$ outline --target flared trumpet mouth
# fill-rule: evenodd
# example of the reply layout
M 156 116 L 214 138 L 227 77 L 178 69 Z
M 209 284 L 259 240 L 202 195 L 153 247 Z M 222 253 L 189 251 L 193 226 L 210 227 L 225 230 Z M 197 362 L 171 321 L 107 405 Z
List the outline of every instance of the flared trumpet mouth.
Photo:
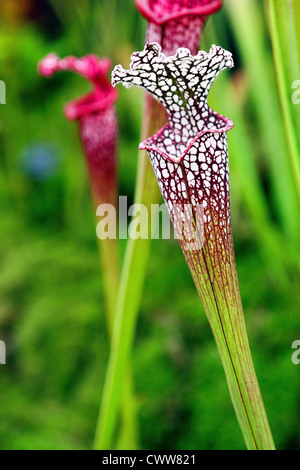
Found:
M 221 9 L 222 5 L 222 0 L 156 0 L 136 0 L 137 7 L 142 15 L 150 22 L 161 26 L 169 21 L 175 20 L 187 15 L 196 16 L 201 16 L 205 17 L 215 13 Z
M 141 144 L 139 148 L 155 152 L 173 163 L 181 163 L 203 134 L 211 133 L 211 147 L 212 151 L 216 149 L 217 134 L 225 133 L 233 128 L 234 124 L 231 120 L 210 109 L 207 103 L 207 96 L 213 82 L 221 70 L 233 67 L 232 54 L 217 46 L 213 45 L 208 53 L 200 50 L 194 57 L 187 48 L 179 48 L 174 56 L 167 56 L 163 54 L 160 46 L 155 43 L 147 43 L 143 51 L 132 54 L 132 61 L 129 70 L 124 70 L 120 65 L 115 68 L 112 75 L 112 84 L 122 83 L 127 87 L 134 85 L 142 87 L 152 94 L 165 108 L 168 114 L 168 123 L 154 135 Z
M 107 109 L 116 101 L 118 94 L 112 86 L 107 78 L 107 74 L 111 66 L 110 60 L 105 58 L 100 60 L 96 55 L 91 54 L 82 58 L 78 58 L 71 56 L 61 59 L 56 54 L 51 53 L 39 62 L 38 69 L 39 73 L 44 76 L 51 77 L 56 71 L 72 71 L 80 75 L 88 80 L 92 83 L 94 90 L 81 98 L 74 100 L 68 103 L 65 108 L 65 114 L 68 119 L 73 120 L 78 119 L 84 115 L 101 111 Z
M 70 120 L 75 120 L 87 114 L 91 114 L 105 110 L 115 103 L 117 99 L 118 95 L 112 88 L 109 93 L 103 94 L 96 91 L 90 93 L 84 96 L 83 98 L 69 102 L 65 107 L 64 111 L 66 116 Z
M 176 143 L 178 135 L 172 124 L 168 124 L 152 137 L 146 140 L 139 145 L 139 149 L 142 150 L 152 151 L 157 153 L 167 160 L 173 163 L 180 164 L 185 158 L 203 134 L 210 133 L 212 134 L 212 140 L 215 133 L 216 134 L 227 132 L 233 128 L 234 124 L 231 120 L 212 111 L 210 114 L 215 116 L 219 126 L 213 129 L 205 128 L 201 131 L 193 138 L 185 139 L 183 135 L 181 135 L 181 143 L 180 148 Z M 166 140 L 169 144 L 169 152 L 166 151 Z

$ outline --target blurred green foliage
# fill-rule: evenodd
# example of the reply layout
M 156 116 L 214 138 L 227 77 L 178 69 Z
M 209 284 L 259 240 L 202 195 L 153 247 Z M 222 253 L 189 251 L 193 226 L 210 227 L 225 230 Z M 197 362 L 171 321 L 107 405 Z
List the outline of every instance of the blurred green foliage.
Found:
M 11 2 L 3 1 L 0 10 L 0 79 L 7 83 L 7 104 L 0 107 L 0 267 L 0 339 L 6 341 L 8 351 L 7 366 L 1 366 L 0 447 L 6 449 L 91 449 L 108 354 L 108 349 L 94 224 L 83 160 L 75 124 L 65 121 L 62 111 L 65 102 L 86 92 L 89 86 L 79 77 L 61 74 L 49 81 L 36 75 L 37 62 L 52 50 L 61 55 L 94 53 L 111 57 L 113 62 L 127 65 L 132 51 L 143 47 L 146 24 L 136 10 L 133 0 L 75 0 L 69 1 L 18 1 L 19 9 L 10 10 Z M 220 44 L 233 50 L 236 61 L 236 71 L 220 80 L 220 94 L 217 81 L 211 98 L 215 109 L 238 119 L 232 140 L 232 158 L 231 165 L 233 222 L 239 278 L 252 351 L 275 442 L 280 449 L 300 449 L 300 369 L 291 362 L 291 343 L 300 337 L 299 318 L 299 255 L 293 237 L 284 225 L 278 200 L 287 196 L 277 192 L 274 180 L 274 155 L 268 155 L 269 149 L 257 117 L 264 104 L 255 102 L 257 97 L 250 71 L 229 12 L 225 9 L 213 18 L 208 26 L 205 47 L 216 37 Z M 141 447 L 147 449 L 241 449 L 244 445 L 232 408 L 222 368 L 207 321 L 179 247 L 175 242 L 158 240 L 153 245 L 132 361 L 138 405 Z M 118 113 L 120 122 L 120 193 L 133 200 L 143 94 L 137 90 L 119 89 Z M 266 76 L 273 76 L 271 51 L 263 8 L 255 1 L 264 29 Z M 282 133 L 282 123 L 271 114 L 273 132 Z M 299 219 L 297 213 L 288 214 L 297 230 Z M 256 25 L 251 24 L 254 37 Z

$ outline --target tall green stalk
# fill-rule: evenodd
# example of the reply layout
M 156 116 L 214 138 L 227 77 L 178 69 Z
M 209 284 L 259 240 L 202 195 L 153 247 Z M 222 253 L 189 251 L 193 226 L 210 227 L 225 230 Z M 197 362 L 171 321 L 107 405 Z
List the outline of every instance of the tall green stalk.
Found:
M 98 244 L 99 254 L 102 276 L 103 289 L 106 306 L 107 318 L 107 325 L 109 336 L 110 338 L 113 330 L 116 302 L 116 297 L 115 293 L 117 290 L 119 285 L 120 269 L 120 265 L 118 247 L 117 241 L 112 239 L 108 239 L 102 240 L 98 240 Z
M 211 264 L 210 256 L 205 246 L 199 255 L 201 268 L 197 266 L 192 270 L 193 278 L 199 294 L 202 299 L 211 328 L 215 338 L 225 373 L 234 409 L 246 443 L 248 450 L 274 450 L 275 448 L 267 416 L 265 410 L 251 355 L 241 300 L 233 250 L 229 249 L 230 255 L 226 269 L 224 288 L 219 290 L 215 268 Z M 203 294 L 203 274 L 206 270 L 209 275 L 209 280 L 206 297 Z M 224 269 L 222 275 L 224 283 Z
M 116 308 L 116 293 L 118 293 L 120 272 L 118 245 L 117 240 L 111 239 L 99 240 L 98 247 L 99 245 L 100 262 L 102 274 L 103 291 L 105 299 L 107 316 L 107 326 L 111 345 L 114 328 Z M 136 406 L 133 392 L 131 372 L 127 365 L 125 373 L 123 387 L 123 394 L 119 409 L 121 421 L 120 430 L 118 434 L 112 442 L 112 448 L 116 449 L 129 450 L 138 446 L 137 428 L 136 421 Z
M 294 0 L 294 7 L 295 15 L 296 27 L 297 39 L 298 47 L 298 51 L 300 51 L 300 3 L 298 0 Z

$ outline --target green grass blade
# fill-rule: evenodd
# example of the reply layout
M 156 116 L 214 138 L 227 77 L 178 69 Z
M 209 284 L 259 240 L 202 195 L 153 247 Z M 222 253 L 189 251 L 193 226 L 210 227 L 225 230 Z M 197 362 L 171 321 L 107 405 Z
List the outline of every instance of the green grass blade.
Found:
M 297 193 L 299 205 L 300 203 L 300 142 L 299 131 L 297 135 L 296 129 L 300 130 L 300 113 L 299 108 L 292 100 L 292 85 L 295 80 L 300 78 L 299 54 L 298 49 L 294 5 L 293 0 L 266 0 L 272 44 L 278 85 L 279 92 L 284 119 L 286 138 L 289 150 L 290 164 L 294 181 L 295 189 Z
M 272 60 L 267 45 L 265 31 L 265 25 L 263 21 L 263 12 L 256 0 L 229 0 L 225 4 L 241 56 L 242 63 L 245 67 L 250 84 L 250 91 L 260 139 L 263 145 L 264 152 L 268 159 L 268 166 L 271 180 L 273 204 L 283 231 L 296 243 L 298 239 L 299 222 L 295 216 L 298 212 L 297 196 L 290 167 L 283 129 L 282 116 L 278 99 L 276 84 L 273 74 Z
M 294 8 L 295 14 L 296 30 L 298 47 L 298 51 L 300 51 L 300 4 L 299 0 L 294 0 Z
M 99 240 L 100 263 L 102 270 L 103 289 L 106 302 L 107 322 L 109 336 L 112 343 L 112 338 L 116 316 L 115 317 L 116 307 L 116 292 L 118 291 L 120 271 L 119 270 L 119 257 L 117 240 L 112 239 Z M 121 403 L 118 409 L 121 421 L 120 430 L 117 440 L 117 444 L 114 443 L 112 448 L 120 447 L 124 450 L 130 450 L 137 447 L 138 438 L 137 435 L 135 399 L 133 395 L 133 386 L 131 372 L 127 364 L 124 376 L 123 391 Z

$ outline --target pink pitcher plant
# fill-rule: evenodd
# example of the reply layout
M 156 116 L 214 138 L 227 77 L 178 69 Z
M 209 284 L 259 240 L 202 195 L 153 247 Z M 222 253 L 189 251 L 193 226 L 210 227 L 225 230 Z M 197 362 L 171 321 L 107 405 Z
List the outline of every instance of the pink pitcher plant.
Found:
M 117 185 L 117 161 L 116 157 L 118 128 L 114 103 L 118 97 L 106 76 L 111 66 L 109 59 L 100 59 L 95 55 L 88 55 L 82 59 L 70 56 L 60 60 L 56 54 L 51 53 L 39 63 L 38 70 L 41 75 L 51 77 L 56 71 L 72 71 L 84 77 L 93 84 L 93 91 L 81 98 L 67 104 L 65 108 L 65 114 L 68 119 L 78 121 L 81 140 L 88 170 L 91 190 L 95 207 L 104 204 L 111 204 L 116 206 L 118 190 Z M 114 312 L 115 308 L 115 293 L 119 280 L 119 267 L 118 250 L 116 241 L 108 239 L 100 241 L 99 245 L 104 272 L 103 279 L 105 290 L 110 332 L 112 329 Z
M 111 66 L 109 59 L 100 59 L 95 55 L 88 55 L 82 58 L 78 58 L 70 56 L 60 60 L 53 52 L 43 59 L 39 65 L 39 74 L 50 78 L 56 71 L 72 71 L 82 76 L 93 84 L 93 91 L 82 98 L 68 103 L 65 108 L 65 115 L 70 120 L 78 120 L 81 139 L 86 159 L 95 206 L 105 203 L 116 204 L 117 200 L 117 182 L 116 159 L 118 127 L 114 104 L 117 98 L 117 93 L 112 87 L 107 77 L 108 72 Z
M 168 57 L 162 53 L 159 44 L 147 44 L 144 50 L 133 54 L 130 71 L 117 66 L 113 72 L 112 85 L 122 82 L 127 88 L 135 85 L 145 88 L 164 106 L 168 114 L 168 122 L 161 130 L 140 145 L 140 149 L 147 150 L 178 238 L 214 335 L 223 364 L 234 408 L 248 449 L 273 449 L 274 445 L 252 361 L 243 314 L 235 262 L 230 211 L 230 196 L 227 133 L 233 126 L 233 122 L 211 110 L 206 102 L 210 87 L 221 70 L 233 67 L 232 55 L 220 47 L 212 46 L 209 53 L 201 51 L 195 56 L 187 49 L 179 48 L 175 56 Z
M 222 0 L 136 0 L 136 4 L 140 12 L 148 21 L 148 26 L 146 42 L 156 42 L 160 44 L 164 53 L 170 55 L 174 54 L 179 47 L 189 47 L 192 54 L 196 54 L 202 37 L 202 33 L 204 25 L 208 17 L 218 11 L 222 6 Z
M 88 170 L 91 190 L 95 207 L 108 204 L 115 206 L 117 211 L 118 186 L 117 181 L 117 147 L 118 129 L 115 104 L 118 95 L 108 79 L 107 74 L 111 66 L 110 59 L 100 59 L 95 55 L 90 54 L 83 58 L 69 57 L 60 60 L 56 54 L 51 53 L 41 61 L 38 68 L 40 74 L 50 78 L 56 71 L 72 71 L 84 77 L 93 84 L 93 91 L 81 98 L 67 104 L 65 108 L 65 114 L 68 119 L 78 121 L 81 140 Z M 109 334 L 111 337 L 114 325 L 116 302 L 116 295 L 119 285 L 119 256 L 117 240 L 109 238 L 104 235 L 99 241 L 100 258 L 102 266 L 102 272 L 103 288 L 106 301 L 107 319 Z M 114 444 L 114 448 L 119 446 L 129 449 L 136 445 L 136 438 L 134 401 L 131 390 L 132 385 L 128 366 L 124 380 L 125 384 L 121 409 L 121 432 L 117 440 Z
M 202 38 L 203 29 L 206 21 L 209 16 L 217 12 L 222 6 L 222 0 L 136 0 L 136 4 L 138 9 L 148 22 L 146 37 L 146 43 L 156 42 L 160 45 L 164 54 L 170 56 L 174 54 L 179 47 L 187 47 L 194 56 L 197 52 Z M 159 107 L 157 101 L 153 99 L 152 94 L 146 93 L 145 120 L 149 124 L 144 127 L 145 139 L 149 136 L 163 125 L 166 121 L 166 115 L 162 107 Z

